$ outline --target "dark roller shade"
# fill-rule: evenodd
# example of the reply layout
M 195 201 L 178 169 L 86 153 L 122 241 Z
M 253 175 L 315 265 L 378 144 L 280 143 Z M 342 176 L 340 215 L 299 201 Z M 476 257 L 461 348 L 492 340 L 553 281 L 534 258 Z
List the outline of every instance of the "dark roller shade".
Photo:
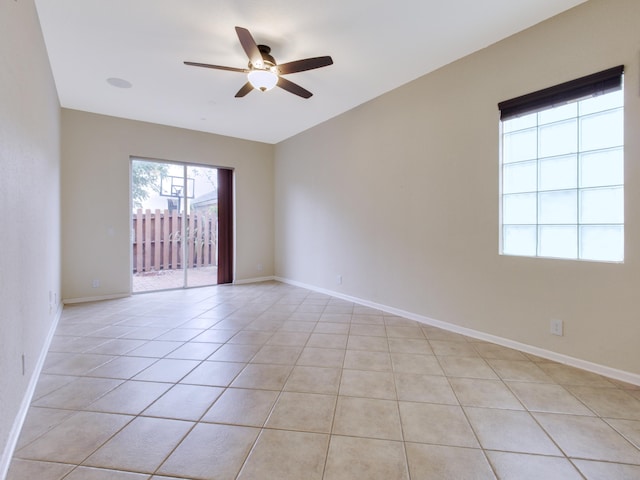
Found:
M 624 66 L 620 65 L 616 67 L 528 94 L 512 99 L 501 102 L 498 105 L 501 120 L 505 120 L 548 108 L 555 107 L 580 99 L 612 92 L 621 89 Z

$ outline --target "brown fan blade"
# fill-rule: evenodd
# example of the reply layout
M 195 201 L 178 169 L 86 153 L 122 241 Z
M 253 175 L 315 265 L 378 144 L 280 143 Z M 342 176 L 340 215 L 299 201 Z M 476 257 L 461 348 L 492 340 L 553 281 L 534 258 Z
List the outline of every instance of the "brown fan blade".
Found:
M 277 86 L 289 92 L 299 96 L 306 99 L 310 98 L 313 94 L 307 90 L 300 86 L 282 77 L 278 78 Z
M 278 65 L 279 74 L 287 74 L 299 72 L 323 67 L 328 66 L 333 64 L 333 59 L 329 56 L 325 56 L 321 57 L 317 57 L 294 61 Z
M 254 89 L 254 88 L 249 81 L 236 93 L 235 97 L 238 98 L 246 96 L 246 95 Z
M 208 64 L 200 63 L 185 61 L 184 64 L 186 65 L 200 67 L 230 71 L 244 73 L 248 73 L 249 71 L 248 69 L 244 69 L 232 67 L 223 66 Z
M 250 32 L 245 28 L 236 26 L 235 29 L 238 36 L 240 42 L 244 50 L 253 66 L 257 68 L 262 68 L 263 64 L 263 58 L 257 45 Z

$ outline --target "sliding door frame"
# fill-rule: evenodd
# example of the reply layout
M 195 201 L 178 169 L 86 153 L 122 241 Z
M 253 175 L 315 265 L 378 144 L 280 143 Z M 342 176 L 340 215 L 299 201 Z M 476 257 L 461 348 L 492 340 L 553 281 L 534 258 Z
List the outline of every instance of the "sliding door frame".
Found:
M 133 181 L 133 161 L 141 161 L 173 165 L 182 167 L 184 188 L 181 199 L 185 220 L 190 204 L 188 197 L 188 174 L 187 169 L 190 167 L 216 169 L 218 201 L 217 230 L 218 237 L 216 254 L 217 260 L 217 275 L 216 284 L 234 283 L 235 249 L 235 208 L 234 179 L 235 172 L 233 168 L 198 163 L 159 159 L 132 155 L 129 159 L 129 225 L 131 229 L 134 208 L 132 191 Z M 187 242 L 181 242 L 183 281 L 182 286 L 158 290 L 149 290 L 148 292 L 194 288 L 201 286 L 188 286 Z M 132 230 L 129 246 L 129 257 L 130 290 L 131 294 L 146 293 L 147 291 L 133 292 L 133 281 L 134 261 L 132 245 L 134 238 L 134 233 Z M 182 220 L 180 238 L 186 238 L 187 222 Z

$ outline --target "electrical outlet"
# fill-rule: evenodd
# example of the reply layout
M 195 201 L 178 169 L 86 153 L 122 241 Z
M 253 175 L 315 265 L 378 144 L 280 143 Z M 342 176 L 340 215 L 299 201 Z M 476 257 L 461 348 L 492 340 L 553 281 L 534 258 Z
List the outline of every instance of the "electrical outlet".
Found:
M 93 279 L 92 282 L 92 288 L 99 288 L 100 286 L 100 280 L 98 279 Z
M 256 266 L 257 271 L 262 272 L 263 270 L 263 265 L 261 264 L 257 264 L 257 268 Z
M 558 319 L 552 319 L 551 321 L 550 328 L 551 334 L 559 336 L 563 336 L 563 321 Z
M 336 280 L 337 284 L 340 285 L 342 284 L 342 275 L 337 275 Z

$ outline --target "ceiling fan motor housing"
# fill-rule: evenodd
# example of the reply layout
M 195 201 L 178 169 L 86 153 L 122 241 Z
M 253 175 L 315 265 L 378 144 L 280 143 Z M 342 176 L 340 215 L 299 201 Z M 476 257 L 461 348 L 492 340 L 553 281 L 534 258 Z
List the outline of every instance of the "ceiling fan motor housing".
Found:
M 262 69 L 266 70 L 270 70 L 271 68 L 276 66 L 277 64 L 273 56 L 270 55 L 271 47 L 264 45 L 257 45 L 263 59 L 264 65 Z M 257 68 L 250 61 L 248 65 L 250 69 Z

